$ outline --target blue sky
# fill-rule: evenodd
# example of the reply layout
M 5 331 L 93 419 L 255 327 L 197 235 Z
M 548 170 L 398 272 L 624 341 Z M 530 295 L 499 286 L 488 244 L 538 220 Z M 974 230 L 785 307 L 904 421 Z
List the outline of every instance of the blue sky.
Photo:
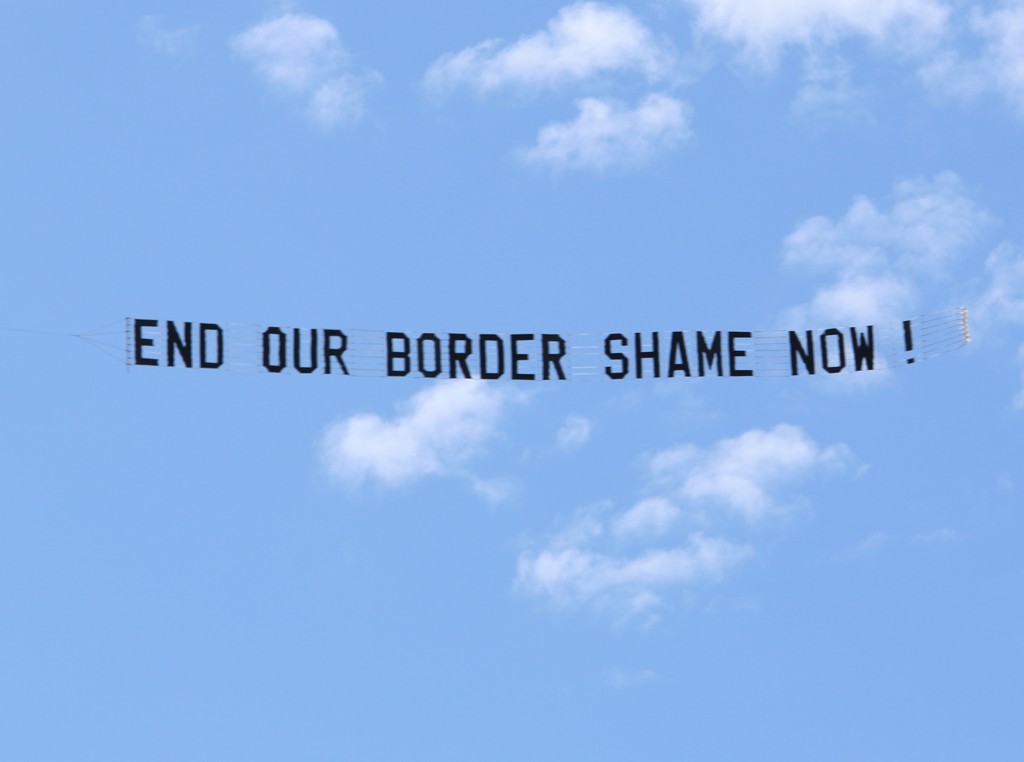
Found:
M 1019 159 L 1024 123 L 1024 3 L 944 0 L 660 0 L 648 3 L 504 4 L 12 3 L 0 30 L 5 110 L 0 165 L 4 387 L 0 535 L 0 757 L 23 760 L 422 759 L 909 760 L 1016 759 L 1024 743 L 1018 717 L 1024 696 L 1021 427 L 1024 423 L 1024 252 Z M 671 379 L 525 384 L 134 368 L 69 335 L 113 323 L 116 356 L 124 317 L 381 330 L 562 333 L 867 325 L 963 306 L 971 311 L 971 345 L 912 367 L 831 377 Z

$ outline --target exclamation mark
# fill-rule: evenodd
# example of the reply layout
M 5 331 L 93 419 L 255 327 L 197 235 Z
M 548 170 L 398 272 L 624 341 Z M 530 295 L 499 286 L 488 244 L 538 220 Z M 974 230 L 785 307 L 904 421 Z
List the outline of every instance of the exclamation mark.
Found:
M 913 340 L 911 324 L 911 320 L 905 320 L 903 323 L 905 348 L 908 353 L 913 351 Z M 915 361 L 913 357 L 908 357 L 906 361 L 909 364 L 913 364 Z

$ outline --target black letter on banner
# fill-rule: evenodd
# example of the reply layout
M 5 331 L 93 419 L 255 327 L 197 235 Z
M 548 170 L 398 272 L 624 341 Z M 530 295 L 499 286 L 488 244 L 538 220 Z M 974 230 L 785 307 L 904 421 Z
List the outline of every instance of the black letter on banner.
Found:
M 839 373 L 845 368 L 845 345 L 843 335 L 838 329 L 830 328 L 821 333 L 820 339 L 822 363 L 825 370 L 829 373 Z M 838 340 L 839 364 L 835 366 L 829 365 L 829 358 L 827 340 L 829 336 L 835 336 Z
M 558 334 L 542 334 L 542 346 L 543 380 L 550 380 L 550 365 L 553 364 L 557 372 L 559 380 L 567 379 L 561 365 L 561 359 L 566 355 L 566 344 L 564 339 Z M 558 344 L 558 352 L 553 352 L 549 351 L 549 344 Z
M 481 378 L 491 380 L 499 379 L 504 373 L 504 347 L 502 338 L 495 334 L 481 334 L 479 338 L 479 347 Z M 488 344 L 496 344 L 497 370 L 493 371 L 489 370 L 487 363 L 487 348 Z
M 736 339 L 747 339 L 752 338 L 752 332 L 737 332 L 729 331 L 728 336 L 729 364 L 730 368 L 730 376 L 753 376 L 753 371 L 748 369 L 737 369 L 736 364 L 736 358 L 746 356 L 747 352 L 736 348 L 735 343 Z
M 300 329 L 297 328 L 293 330 L 293 352 L 294 366 L 297 371 L 302 374 L 308 374 L 313 372 L 317 369 L 318 357 L 317 349 L 318 347 L 318 333 L 317 329 L 311 329 L 310 346 L 310 354 L 311 366 L 303 366 L 301 363 L 301 336 Z
M 675 376 L 677 370 L 681 370 L 688 378 L 691 375 L 685 341 L 684 332 L 680 331 L 676 331 L 672 333 L 671 340 L 668 374 L 670 378 Z
M 224 356 L 224 338 L 222 329 L 218 324 L 201 323 L 199 327 L 200 351 L 200 368 L 218 368 L 223 364 Z M 215 361 L 207 360 L 207 333 L 212 331 L 216 333 L 216 340 L 217 352 Z
M 812 375 L 815 374 L 813 332 L 810 330 L 806 330 L 806 344 L 802 345 L 796 331 L 790 331 L 789 336 L 791 367 L 791 375 L 798 376 L 797 359 L 798 354 L 802 361 L 807 372 Z
M 426 378 L 435 378 L 441 373 L 441 346 L 439 338 L 433 333 L 426 333 L 420 335 L 417 340 L 417 352 L 418 356 L 417 360 L 419 372 Z M 431 342 L 433 346 L 433 355 L 434 359 L 432 369 L 428 370 L 424 364 L 424 346 L 425 342 Z
M 617 371 L 613 371 L 609 366 L 605 366 L 605 372 L 608 377 L 616 380 L 624 378 L 628 374 L 629 366 L 628 357 L 623 353 L 611 351 L 611 344 L 613 341 L 622 343 L 625 347 L 629 342 L 624 335 L 620 333 L 614 333 L 606 336 L 604 344 L 606 357 L 610 360 L 619 360 L 621 363 L 621 369 Z
M 858 331 L 854 328 L 850 328 L 851 341 L 855 360 L 855 370 L 860 371 L 865 363 L 868 370 L 874 370 L 874 347 L 873 326 L 868 326 L 866 336 Z
M 407 335 L 401 332 L 388 332 L 386 336 L 387 352 L 387 376 L 407 376 L 410 370 L 410 341 Z M 404 368 L 400 370 L 396 369 L 393 361 L 395 358 L 404 359 Z M 402 351 L 395 351 L 393 344 L 393 340 L 399 340 L 402 345 Z
M 158 366 L 158 359 L 143 357 L 142 350 L 145 346 L 154 346 L 154 339 L 143 338 L 142 333 L 142 328 L 157 327 L 158 321 L 154 320 L 134 319 L 134 328 L 135 365 L 139 365 Z
M 636 378 L 643 378 L 643 363 L 644 359 L 653 359 L 654 378 L 660 378 L 659 336 L 657 332 L 652 332 L 652 349 L 648 351 L 643 351 L 641 333 L 635 333 Z
M 266 370 L 272 373 L 280 373 L 286 366 L 286 336 L 280 328 L 276 327 L 269 327 L 262 333 L 262 363 Z M 278 352 L 277 350 L 278 361 L 275 365 L 270 362 L 270 346 L 271 336 L 276 336 L 278 340 Z
M 347 337 L 345 333 L 336 329 L 323 329 L 324 341 L 324 374 L 331 374 L 331 358 L 336 359 L 342 371 L 345 375 L 349 374 L 343 355 L 347 348 Z M 332 347 L 331 339 L 340 339 L 340 347 Z
M 175 363 L 175 349 L 179 353 L 186 367 L 192 368 L 192 323 L 187 321 L 184 325 L 184 339 L 179 333 L 173 321 L 167 321 L 166 327 L 167 333 L 167 365 L 173 367 Z
M 456 371 L 457 367 L 461 368 L 464 378 L 472 378 L 467 359 L 472 353 L 472 340 L 465 334 L 458 333 L 456 334 L 449 334 L 448 349 L 449 353 L 449 378 L 457 378 L 458 376 Z M 463 346 L 462 350 L 457 350 L 455 346 L 456 342 L 462 342 Z
M 534 340 L 534 334 L 513 334 L 510 336 L 511 348 L 511 362 L 512 378 L 515 380 L 535 380 L 535 374 L 531 373 L 521 373 L 519 370 L 519 361 L 529 361 L 529 354 L 518 352 L 518 345 L 520 341 L 530 341 Z
M 702 378 L 705 374 L 705 368 L 712 369 L 717 362 L 717 376 L 723 376 L 723 369 L 721 339 L 721 332 L 716 331 L 710 347 L 706 342 L 703 332 L 697 330 L 697 346 L 699 366 L 699 374 Z

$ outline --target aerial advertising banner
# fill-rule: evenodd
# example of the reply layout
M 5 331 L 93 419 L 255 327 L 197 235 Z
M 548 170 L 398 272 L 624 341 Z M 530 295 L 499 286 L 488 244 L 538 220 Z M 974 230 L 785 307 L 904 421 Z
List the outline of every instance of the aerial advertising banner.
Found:
M 286 326 L 127 318 L 125 328 L 128 365 L 208 370 L 221 369 L 341 376 L 498 379 L 545 381 L 726 377 L 786 377 L 872 371 L 911 364 L 961 347 L 970 341 L 966 308 L 936 312 L 906 320 L 860 326 L 835 326 L 816 329 L 613 331 L 605 333 L 489 333 L 386 331 L 324 327 L 296 328 Z

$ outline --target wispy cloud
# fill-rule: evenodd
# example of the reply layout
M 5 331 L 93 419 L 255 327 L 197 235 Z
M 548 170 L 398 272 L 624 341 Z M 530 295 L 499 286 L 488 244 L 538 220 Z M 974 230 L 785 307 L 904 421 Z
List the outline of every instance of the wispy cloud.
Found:
M 507 87 L 546 88 L 587 80 L 604 72 L 637 71 L 652 80 L 664 76 L 671 65 L 671 55 L 627 8 L 593 2 L 582 2 L 562 8 L 544 29 L 505 46 L 495 38 L 439 58 L 426 72 L 425 85 L 430 92 L 442 93 L 464 86 L 483 93 Z
M 769 430 L 752 430 L 703 448 L 688 443 L 656 453 L 650 460 L 649 494 L 624 511 L 616 512 L 603 503 L 580 510 L 567 525 L 537 549 L 520 553 L 515 584 L 520 591 L 541 597 L 561 606 L 593 605 L 625 618 L 643 616 L 650 622 L 667 594 L 721 579 L 755 553 L 749 541 L 722 536 L 722 529 L 737 531 L 729 516 L 737 514 L 752 520 L 779 514 L 785 507 L 783 488 L 817 472 L 835 473 L 852 459 L 845 445 L 820 446 L 795 426 L 781 424 Z M 727 509 L 698 516 L 708 504 Z M 749 532 L 759 521 L 744 525 Z
M 994 93 L 1003 97 L 1017 112 L 1019 116 L 1024 117 L 1024 1 L 1011 0 L 988 12 L 976 7 L 971 9 L 967 28 L 968 36 L 972 43 L 980 43 L 980 52 L 974 56 L 964 56 L 957 48 L 949 47 L 942 50 L 920 68 L 920 73 L 925 83 L 935 92 L 962 98 L 973 98 L 986 93 Z
M 536 144 L 520 153 L 524 161 L 559 168 L 603 170 L 611 166 L 634 166 L 645 162 L 658 152 L 675 145 L 690 135 L 686 106 L 682 101 L 663 94 L 650 94 L 633 109 L 603 99 L 585 98 L 577 102 L 578 115 L 572 122 L 549 124 L 539 131 Z
M 491 478 L 487 479 L 471 476 L 470 479 L 473 491 L 489 503 L 495 504 L 503 502 L 507 500 L 513 495 L 516 490 L 516 484 L 511 480 L 504 478 Z
M 890 207 L 883 208 L 864 196 L 856 197 L 847 212 L 837 219 L 819 216 L 802 221 L 784 241 L 784 261 L 790 268 L 824 280 L 808 302 L 787 310 L 782 319 L 788 322 L 824 325 L 861 325 L 904 318 L 924 306 L 924 296 L 929 294 L 947 304 L 951 293 L 959 304 L 969 306 L 972 337 L 988 338 L 994 334 L 1005 342 L 1009 329 L 1024 327 L 1024 252 L 1020 247 L 1004 241 L 989 252 L 981 268 L 979 242 L 992 225 L 992 216 L 969 196 L 958 176 L 948 171 L 928 179 L 917 179 L 896 183 Z M 1024 410 L 1024 388 L 1014 397 L 1014 406 Z M 1024 345 L 1021 345 L 1020 364 L 1024 366 Z M 974 261 L 964 255 L 975 253 Z
M 847 212 L 836 221 L 820 215 L 803 221 L 784 241 L 784 260 L 789 267 L 823 275 L 832 281 L 819 288 L 810 303 L 790 311 L 788 320 L 862 324 L 898 317 L 901 312 L 916 307 L 921 284 L 946 277 L 950 263 L 975 242 L 991 218 L 967 196 L 958 177 L 948 171 L 933 178 L 904 181 L 896 184 L 892 206 L 884 211 L 866 197 L 857 197 Z
M 775 493 L 777 489 L 815 471 L 846 468 L 852 457 L 844 445 L 820 447 L 801 428 L 788 424 L 780 424 L 771 429 L 747 431 L 738 437 L 723 439 L 707 450 L 684 444 L 658 453 L 651 459 L 651 473 L 658 482 L 668 485 L 676 497 L 698 504 L 705 503 L 722 507 L 751 521 L 756 521 L 784 508 Z
M 867 118 L 871 115 L 866 107 L 863 93 L 853 84 L 851 66 L 843 57 L 832 51 L 818 51 L 812 49 L 805 55 L 801 77 L 801 85 L 791 107 L 797 114 L 810 117 L 848 119 L 855 118 Z
M 142 17 L 139 23 L 139 38 L 143 44 L 167 55 L 177 55 L 188 52 L 195 46 L 198 29 L 195 25 L 178 27 L 172 26 L 162 17 L 155 15 L 147 15 Z
M 568 415 L 556 435 L 557 445 L 564 450 L 573 450 L 583 446 L 589 441 L 592 430 L 592 423 L 587 417 L 579 415 Z
M 1024 252 L 1008 243 L 1004 242 L 993 250 L 986 259 L 985 268 L 987 284 L 973 311 L 974 319 L 986 329 L 989 325 L 1007 325 L 1024 326 Z
M 740 47 L 745 57 L 764 65 L 773 65 L 784 47 L 794 44 L 807 47 L 828 45 L 849 37 L 861 37 L 894 45 L 899 52 L 908 53 L 935 43 L 945 30 L 950 11 L 945 3 L 933 0 L 773 0 L 682 0 L 696 11 L 696 26 L 701 33 Z
M 893 535 L 879 530 L 871 533 L 847 551 L 838 557 L 843 560 L 860 561 L 881 555 L 885 551 L 897 549 L 904 551 L 910 546 L 935 550 L 940 550 L 957 542 L 962 539 L 962 534 L 948 527 L 942 527 L 934 530 L 920 532 L 910 535 Z
M 329 20 L 305 14 L 287 13 L 256 25 L 230 39 L 230 48 L 241 58 L 251 63 L 265 80 L 277 90 L 305 100 L 307 115 L 318 126 L 329 129 L 340 124 L 357 122 L 363 115 L 365 108 L 365 93 L 368 85 L 381 79 L 376 72 L 367 71 L 356 74 L 351 71 L 351 57 L 340 42 L 337 30 Z
M 675 56 L 669 45 L 661 40 L 627 8 L 595 2 L 580 2 L 563 7 L 541 30 L 506 45 L 494 38 L 439 58 L 425 73 L 424 90 L 438 97 L 461 87 L 483 94 L 504 90 L 529 91 L 574 87 L 577 91 L 600 80 L 604 91 L 622 84 L 627 76 L 639 77 L 647 83 L 670 80 L 676 67 Z M 683 101 L 663 93 L 647 94 L 634 108 L 608 97 L 577 97 L 575 119 L 546 125 L 539 130 L 535 144 L 520 150 L 517 155 L 525 163 L 564 169 L 603 170 L 610 167 L 635 168 L 644 164 L 654 155 L 681 142 L 690 134 L 688 110 Z
M 972 27 L 986 42 L 985 54 L 981 64 L 982 68 L 989 73 L 995 89 L 1011 103 L 1020 115 L 1024 117 L 1024 2 L 1018 1 L 1005 3 L 1003 7 L 986 14 L 982 11 L 976 10 L 972 19 Z
M 987 280 L 983 290 L 971 309 L 973 331 L 975 335 L 984 336 L 1001 333 L 1006 327 L 1018 330 L 1024 326 L 1024 253 L 1019 248 L 1005 242 L 995 248 L 986 259 L 985 268 Z M 1018 364 L 1021 368 L 1021 387 L 1012 400 L 1015 409 L 1024 411 L 1024 343 L 1018 347 L 1017 356 Z
M 836 55 L 842 44 L 851 38 L 869 41 L 876 56 L 914 68 L 930 92 L 969 101 L 987 93 L 1000 96 L 1024 119 L 1024 0 L 1002 0 L 991 7 L 949 0 L 727 0 L 681 0 L 695 12 L 695 27 L 702 38 L 719 41 L 735 48 L 744 61 L 764 69 L 773 69 L 787 49 L 796 48 L 805 58 L 805 78 L 793 106 L 798 112 L 822 116 L 866 114 L 852 85 L 848 69 Z
M 612 525 L 613 533 L 619 538 L 652 538 L 662 536 L 672 528 L 681 516 L 680 508 L 665 497 L 652 497 L 641 500 L 617 518 Z
M 322 439 L 321 447 L 323 459 L 328 472 L 339 481 L 355 486 L 365 482 L 375 482 L 385 486 L 398 486 L 427 475 L 460 474 L 462 465 L 483 452 L 486 444 L 494 435 L 507 405 L 520 396 L 508 388 L 473 380 L 452 380 L 439 383 L 417 394 L 401 406 L 399 413 L 389 421 L 371 413 L 359 414 L 330 426 Z M 503 482 L 483 480 L 469 476 L 475 490 L 489 500 L 499 500 L 506 496 L 508 487 Z
M 911 540 L 916 544 L 934 548 L 942 548 L 960 539 L 961 535 L 957 532 L 947 527 L 943 527 L 935 530 L 919 533 L 912 536 Z
M 517 584 L 524 591 L 546 597 L 558 604 L 576 604 L 592 602 L 611 604 L 618 608 L 625 607 L 629 614 L 644 613 L 661 601 L 654 590 L 665 586 L 686 585 L 718 579 L 753 553 L 750 547 L 694 533 L 681 546 L 665 549 L 652 549 L 635 556 L 616 556 L 578 547 L 551 547 L 536 553 L 523 553 L 518 559 Z
M 881 531 L 874 531 L 855 545 L 846 555 L 846 558 L 853 559 L 859 559 L 877 555 L 891 543 L 892 539 L 890 535 Z

